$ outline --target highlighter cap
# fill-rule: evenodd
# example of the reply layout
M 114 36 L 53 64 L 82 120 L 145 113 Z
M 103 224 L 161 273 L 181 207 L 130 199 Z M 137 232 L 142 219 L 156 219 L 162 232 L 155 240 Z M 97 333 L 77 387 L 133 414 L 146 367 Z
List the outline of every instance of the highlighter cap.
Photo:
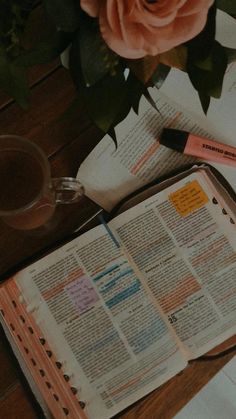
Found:
M 187 131 L 175 129 L 168 128 L 164 128 L 161 135 L 160 140 L 160 144 L 161 144 L 176 151 L 183 153 L 188 139 L 189 134 Z

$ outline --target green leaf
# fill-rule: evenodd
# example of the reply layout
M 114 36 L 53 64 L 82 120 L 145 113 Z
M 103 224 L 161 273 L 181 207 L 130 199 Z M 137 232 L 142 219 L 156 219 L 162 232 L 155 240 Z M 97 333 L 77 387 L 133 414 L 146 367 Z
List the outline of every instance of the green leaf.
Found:
M 29 67 L 37 64 L 41 64 L 49 62 L 56 58 L 70 45 L 72 38 L 71 34 L 59 31 L 58 31 L 53 34 L 51 38 L 46 41 L 39 42 L 36 46 L 28 51 L 24 51 L 21 55 L 19 55 L 15 61 L 18 65 Z
M 147 87 L 130 71 L 127 78 L 126 82 L 127 94 L 123 102 L 119 112 L 116 117 L 113 123 L 115 126 L 126 118 L 131 108 L 138 114 L 138 110 L 141 97 L 147 91 Z M 115 132 L 112 127 L 108 132 L 114 142 L 117 148 L 117 142 Z
M 144 91 L 144 95 L 146 99 L 151 105 L 154 109 L 158 111 L 158 113 L 160 113 L 159 109 L 157 107 L 155 102 L 151 96 L 148 90 L 147 89 Z
M 210 98 L 211 100 L 210 96 L 209 96 L 204 92 L 198 92 L 199 97 L 201 104 L 203 110 L 206 115 L 208 110 L 210 103 Z
M 163 64 L 159 64 L 156 70 L 152 76 L 152 81 L 155 86 L 159 89 L 162 85 L 167 77 L 169 73 L 171 68 L 168 66 Z
M 70 54 L 70 69 L 73 79 L 78 90 L 78 94 L 83 100 L 84 105 L 88 113 L 93 121 L 102 131 L 106 133 L 114 126 L 116 119 L 120 112 L 123 104 L 127 96 L 127 89 L 123 70 L 121 66 L 118 67 L 115 76 L 107 75 L 104 77 L 97 83 L 91 86 L 86 86 L 82 73 L 80 60 L 76 46 L 76 43 L 72 43 Z
M 46 11 L 59 30 L 67 32 L 74 32 L 79 26 L 78 9 L 78 5 L 76 0 L 44 0 L 44 4 Z
M 122 107 L 122 104 L 127 93 L 125 81 L 124 76 L 122 70 L 114 76 L 106 76 L 96 84 L 92 86 L 87 88 L 84 96 L 86 105 L 88 112 L 99 128 L 106 132 L 114 125 L 115 121 L 117 122 L 117 117 L 119 114 Z
M 29 89 L 27 81 L 27 76 L 25 68 L 21 66 L 17 66 L 14 62 L 8 61 L 7 57 L 0 50 L 0 84 L 1 88 L 15 100 L 23 109 L 27 109 L 29 102 Z
M 154 73 L 158 65 L 160 60 L 159 55 L 155 55 L 157 56 L 146 56 L 140 59 L 132 60 L 126 60 L 126 63 L 130 69 L 140 81 L 144 84 L 148 82 L 151 78 L 152 74 Z
M 217 0 L 216 3 L 218 8 L 229 14 L 233 14 L 232 15 L 236 14 L 236 4 L 235 0 Z
M 224 48 L 228 59 L 228 64 L 229 64 L 236 61 L 236 49 L 228 48 L 224 47 L 226 48 Z
M 141 96 L 145 95 L 155 108 L 156 107 L 147 90 L 147 86 L 143 84 L 130 70 L 127 78 L 124 77 L 125 63 L 123 67 L 121 60 L 113 76 L 108 73 L 94 84 L 88 86 L 85 82 L 81 64 L 80 56 L 78 53 L 78 44 L 79 40 L 78 37 L 73 42 L 70 51 L 70 61 L 69 65 L 72 77 L 78 90 L 78 94 L 92 120 L 102 131 L 107 132 L 115 139 L 113 128 L 126 117 L 132 107 L 137 114 Z
M 210 54 L 207 58 L 201 61 L 202 60 L 196 60 L 195 62 L 195 66 L 202 70 L 207 71 L 209 72 L 213 70 L 212 56 Z
M 160 113 L 159 109 L 157 108 L 156 104 L 150 95 L 148 91 L 147 86 L 140 82 L 140 81 L 134 74 L 130 72 L 128 78 L 126 82 L 127 92 L 127 96 L 123 102 L 120 112 L 117 115 L 114 121 L 114 126 L 123 121 L 128 114 L 132 107 L 134 111 L 137 115 L 138 113 L 140 101 L 142 96 L 144 96 L 148 102 L 152 105 L 155 110 Z
M 74 45 L 74 49 L 78 44 L 78 55 L 80 52 L 82 72 L 84 77 L 85 83 L 88 85 L 92 85 L 109 73 L 111 74 L 115 72 L 116 68 L 119 63 L 119 57 L 112 51 L 108 47 L 105 43 L 101 36 L 98 23 L 96 20 L 88 17 L 84 14 L 81 14 L 80 22 L 79 41 L 78 43 Z
M 12 25 L 13 16 L 11 4 L 9 1 L 10 0 L 2 0 L 1 2 L 0 25 L 0 34 L 4 36 L 5 33 L 9 31 Z
M 116 150 L 118 146 L 118 145 L 115 131 L 113 127 L 112 128 L 111 127 L 107 133 L 108 133 L 108 134 L 112 139 L 114 143 L 115 147 Z
M 190 79 L 195 89 L 199 92 L 204 92 L 208 96 L 212 96 L 218 98 L 220 97 L 221 93 L 224 76 L 227 66 L 227 56 L 224 48 L 216 41 L 215 41 L 209 57 L 203 61 L 197 60 L 188 62 L 187 71 Z
M 160 64 L 161 63 L 168 66 L 169 67 L 174 67 L 181 70 L 185 71 L 186 67 L 187 57 L 188 50 L 187 52 L 187 47 L 183 45 L 180 45 L 159 55 L 160 60 Z
M 122 108 L 123 114 L 125 113 L 124 117 L 127 115 L 131 107 L 132 107 L 135 113 L 138 114 L 138 110 L 141 97 L 146 87 L 130 70 L 126 83 L 127 83 L 127 88 L 128 94 L 127 101 L 125 104 L 123 110 Z
M 209 10 L 206 24 L 203 30 L 195 37 L 191 40 L 186 43 L 187 48 L 188 46 L 187 62 L 198 60 L 202 60 L 206 59 L 209 55 L 212 49 L 215 40 L 216 22 L 216 8 L 215 1 Z

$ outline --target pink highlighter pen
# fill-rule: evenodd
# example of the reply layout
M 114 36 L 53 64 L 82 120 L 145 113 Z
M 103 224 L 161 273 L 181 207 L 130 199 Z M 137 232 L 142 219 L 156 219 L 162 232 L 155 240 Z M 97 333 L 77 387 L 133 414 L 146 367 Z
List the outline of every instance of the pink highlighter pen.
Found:
M 197 136 L 182 130 L 168 128 L 164 128 L 161 135 L 160 140 L 160 144 L 161 144 L 176 151 L 178 151 L 186 155 L 194 156 L 206 160 L 224 164 L 232 166 L 236 168 L 236 147 L 231 146 L 209 139 Z

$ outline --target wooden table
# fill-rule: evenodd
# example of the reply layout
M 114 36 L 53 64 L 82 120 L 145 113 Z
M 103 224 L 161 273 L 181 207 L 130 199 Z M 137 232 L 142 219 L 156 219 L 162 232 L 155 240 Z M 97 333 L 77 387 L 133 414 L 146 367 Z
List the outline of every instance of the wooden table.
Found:
M 80 110 L 64 117 L 64 112 L 75 96 L 75 91 L 68 72 L 57 62 L 35 68 L 30 72 L 31 94 L 31 105 L 29 111 L 23 111 L 9 98 L 2 93 L 0 95 L 0 134 L 15 134 L 23 136 L 40 145 L 47 155 L 51 164 L 52 176 L 75 176 L 79 165 L 99 140 L 102 135 L 90 122 L 84 112 Z M 234 354 L 229 354 L 220 359 L 208 361 L 193 361 L 183 372 L 118 416 L 121 418 L 154 419 L 172 418 L 201 387 L 210 380 Z M 47 234 L 41 235 L 16 231 L 7 226 L 0 221 L 0 274 L 32 254 L 69 233 L 95 211 L 96 206 L 83 198 L 80 203 L 59 208 L 57 215 L 57 224 L 55 229 Z M 0 355 L 1 374 L 0 379 L 0 416 L 5 419 L 31 419 L 39 417 L 38 411 L 25 382 L 15 361 L 2 331 L 1 330 Z

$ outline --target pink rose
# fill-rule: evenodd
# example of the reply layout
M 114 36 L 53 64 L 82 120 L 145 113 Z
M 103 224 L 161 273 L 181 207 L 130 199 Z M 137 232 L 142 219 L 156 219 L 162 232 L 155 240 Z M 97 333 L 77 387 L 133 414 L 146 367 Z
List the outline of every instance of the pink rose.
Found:
M 92 17 L 99 17 L 99 21 L 101 33 L 105 41 L 111 49 L 121 56 L 134 59 L 143 57 L 147 55 L 156 55 L 166 51 L 193 38 L 204 28 L 206 22 L 208 10 L 214 0 L 81 0 L 81 8 Z

